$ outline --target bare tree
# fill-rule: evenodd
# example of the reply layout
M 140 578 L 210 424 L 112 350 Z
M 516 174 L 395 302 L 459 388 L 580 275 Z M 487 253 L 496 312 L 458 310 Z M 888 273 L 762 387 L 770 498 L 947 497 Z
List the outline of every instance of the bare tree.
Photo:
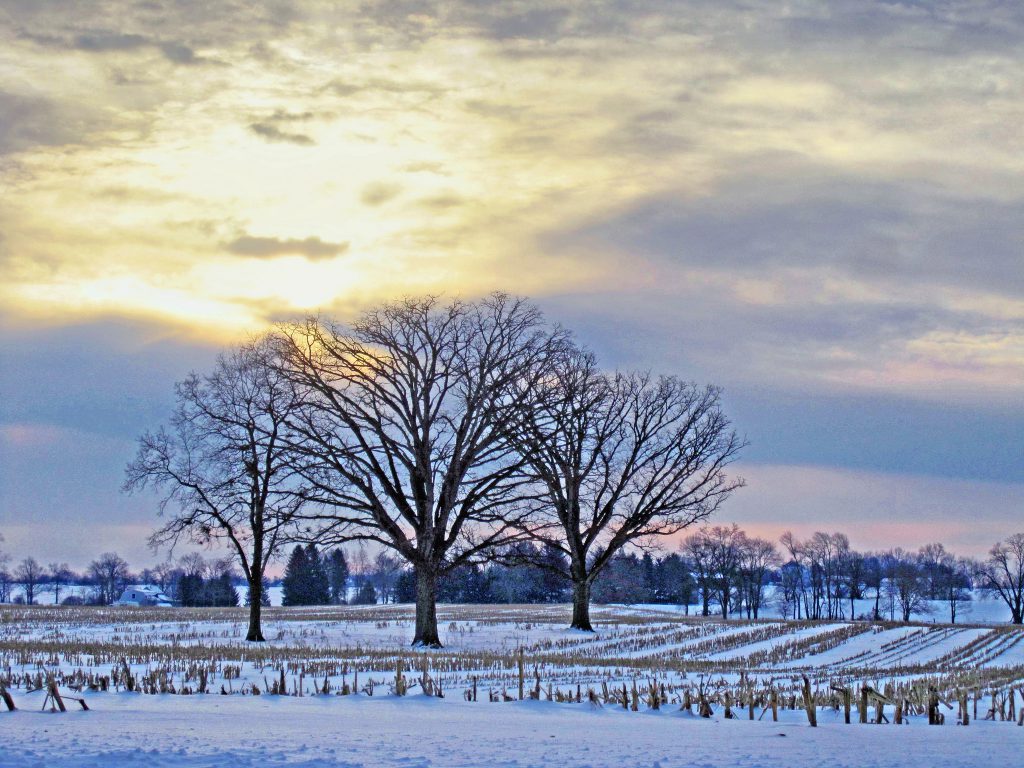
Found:
M 27 557 L 19 563 L 14 572 L 14 580 L 22 586 L 25 596 L 26 603 L 30 605 L 34 604 L 37 589 L 40 585 L 45 575 L 45 571 L 42 565 L 32 557 Z
M 931 609 L 927 601 L 929 587 L 927 578 L 917 560 L 914 556 L 900 548 L 895 548 L 886 554 L 887 584 L 891 597 L 899 607 L 903 622 L 910 621 L 912 613 L 930 613 Z
M 10 555 L 0 549 L 0 603 L 10 602 L 11 585 L 13 581 L 13 576 L 6 569 L 6 565 L 10 559 Z M 0 543 L 3 543 L 4 537 L 0 533 Z
M 46 586 L 48 591 L 52 591 L 54 595 L 54 603 L 59 605 L 60 601 L 61 590 L 70 583 L 75 577 L 75 575 L 67 563 L 55 563 L 48 564 L 48 577 Z
M 739 588 L 741 581 L 740 570 L 746 538 L 742 530 L 737 525 L 706 527 L 695 535 L 704 539 L 704 546 L 709 554 L 710 569 L 712 576 L 712 580 L 723 619 L 727 619 L 733 603 L 734 591 Z
M 786 586 L 789 591 L 788 599 L 792 604 L 794 614 L 793 618 L 797 620 L 801 619 L 801 613 L 807 601 L 808 578 L 803 550 L 803 543 L 798 540 L 791 531 L 785 531 L 780 538 L 780 542 L 790 557 L 785 570 Z
M 437 579 L 452 569 L 482 559 L 486 553 L 521 536 L 529 488 L 520 457 L 506 439 L 507 425 L 520 420 L 519 412 L 533 407 L 534 385 L 564 334 L 544 328 L 539 310 L 524 300 L 496 294 L 474 303 L 455 301 L 443 305 L 437 298 L 411 298 L 367 311 L 351 328 L 312 320 L 281 328 L 281 346 L 294 382 L 308 391 L 307 406 L 292 422 L 297 450 L 304 453 L 306 473 L 324 510 L 309 517 L 309 536 L 321 542 L 371 541 L 393 550 L 415 569 L 417 591 L 414 645 L 440 647 L 436 616 Z
M 745 537 L 741 545 L 739 569 L 741 594 L 747 617 L 757 619 L 763 602 L 764 589 L 770 573 L 781 564 L 781 558 L 773 542 L 758 538 Z
M 1024 532 L 1009 536 L 1005 543 L 999 542 L 990 550 L 988 559 L 981 563 L 976 573 L 981 586 L 985 589 L 999 596 L 1006 604 L 1010 610 L 1012 623 L 1017 624 L 1024 622 Z
M 226 543 L 245 577 L 251 597 L 247 641 L 264 641 L 261 626 L 261 595 L 266 567 L 279 553 L 295 517 L 306 498 L 291 464 L 283 431 L 301 399 L 273 359 L 274 347 L 265 337 L 240 346 L 219 357 L 213 372 L 205 376 L 191 375 L 176 386 L 176 406 L 168 428 L 141 436 L 137 458 L 126 467 L 125 491 L 132 492 L 151 486 L 162 492 L 160 511 L 168 517 L 167 523 L 150 537 L 152 546 L 173 545 L 184 539 L 203 545 L 216 541 Z
M 95 601 L 101 605 L 107 605 L 115 601 L 122 593 L 130 577 L 128 563 L 114 552 L 104 553 L 89 565 L 88 573 L 96 588 Z
M 653 377 L 648 374 L 620 374 L 611 376 L 598 371 L 591 353 L 570 348 L 553 364 L 537 407 L 524 414 L 526 420 L 512 432 L 542 489 L 551 524 L 534 531 L 535 538 L 565 554 L 569 569 L 563 575 L 573 581 L 573 628 L 592 631 L 589 614 L 590 590 L 597 575 L 624 547 L 675 534 L 710 516 L 743 480 L 726 478 L 724 470 L 742 446 L 720 408 L 717 388 L 699 388 L 673 377 Z
M 693 568 L 693 575 L 701 597 L 701 616 L 710 616 L 710 606 L 715 596 L 715 579 L 712 560 L 713 556 L 712 543 L 709 538 L 698 533 L 690 536 L 683 542 L 681 549 Z

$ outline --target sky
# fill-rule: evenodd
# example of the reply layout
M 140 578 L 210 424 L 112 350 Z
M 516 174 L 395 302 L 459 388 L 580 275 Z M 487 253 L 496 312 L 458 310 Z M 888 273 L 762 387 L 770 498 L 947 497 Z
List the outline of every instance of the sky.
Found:
M 169 417 L 175 380 L 209 367 L 219 349 L 283 319 L 317 313 L 344 319 L 387 299 L 431 293 L 472 298 L 497 289 L 530 296 L 554 322 L 570 327 L 608 368 L 640 368 L 720 385 L 726 410 L 749 445 L 734 469 L 748 481 L 717 515 L 763 536 L 841 529 L 862 549 L 942 541 L 957 553 L 979 555 L 1024 523 L 1024 5 L 990 0 L 908 2 L 695 0 L 691 2 L 265 2 L 0 0 L 0 528 L 6 552 L 81 567 L 102 551 L 116 550 L 137 567 L 156 561 L 144 540 L 159 523 L 153 498 L 118 492 L 136 437 Z

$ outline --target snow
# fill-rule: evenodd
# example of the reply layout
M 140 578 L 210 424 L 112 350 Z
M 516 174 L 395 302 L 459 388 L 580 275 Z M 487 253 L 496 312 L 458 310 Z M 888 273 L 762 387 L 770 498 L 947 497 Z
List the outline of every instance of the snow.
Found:
M 568 606 L 438 606 L 443 649 L 405 657 L 410 696 L 391 695 L 397 654 L 407 654 L 412 635 L 412 607 L 399 605 L 266 610 L 266 644 L 246 644 L 246 609 L 209 609 L 0 607 L 0 675 L 16 675 L 12 691 L 20 710 L 0 713 L 0 766 L 153 766 L 437 766 L 703 766 L 707 768 L 820 765 L 857 766 L 972 766 L 979 754 L 995 764 L 1015 764 L 1024 743 L 1024 730 L 1009 723 L 981 721 L 960 729 L 949 712 L 946 727 L 929 728 L 918 714 L 905 726 L 846 726 L 832 709 L 819 709 L 819 729 L 809 729 L 802 711 L 782 710 L 779 722 L 723 719 L 720 703 L 709 721 L 679 711 L 677 684 L 692 687 L 707 677 L 735 684 L 741 670 L 758 686 L 771 678 L 784 691 L 798 671 L 818 672 L 815 684 L 827 689 L 831 677 L 908 682 L 940 672 L 936 664 L 962 671 L 1007 666 L 1007 679 L 1024 681 L 1024 629 L 933 624 L 898 626 L 843 622 L 797 623 L 730 621 L 677 615 L 655 608 L 594 606 L 595 634 L 567 629 Z M 110 675 L 124 656 L 137 679 L 151 673 L 167 674 L 178 690 L 198 685 L 189 668 L 206 659 L 211 666 L 210 694 L 181 695 L 83 691 L 91 712 L 42 713 L 44 693 L 25 681 L 39 671 Z M 586 689 L 638 684 L 643 689 L 652 678 L 669 685 L 669 704 L 658 710 L 625 711 L 613 702 L 597 708 L 586 701 Z M 515 694 L 518 684 L 515 655 L 521 647 L 527 660 L 526 688 L 532 688 L 535 663 L 545 691 L 583 691 L 583 703 L 488 701 L 488 692 Z M 445 699 L 425 697 L 418 683 L 421 660 L 444 685 Z M 358 672 L 361 688 L 374 679 L 374 695 L 335 695 Z M 266 694 L 283 669 L 289 693 L 301 688 L 303 696 Z M 475 678 L 480 700 L 463 700 Z M 327 675 L 330 693 L 315 695 Z
M 0 762 L 6 768 L 70 764 L 82 768 L 213 766 L 220 768 L 378 766 L 408 768 L 433 766 L 506 768 L 533 766 L 622 766 L 785 768 L 822 765 L 863 768 L 927 765 L 936 768 L 973 765 L 982 753 L 987 764 L 1015 765 L 1024 746 L 1024 729 L 1002 723 L 978 722 L 968 728 L 930 727 L 918 721 L 904 727 L 846 725 L 829 711 L 823 711 L 818 729 L 810 729 L 799 712 L 783 712 L 779 723 L 697 718 L 669 709 L 639 714 L 612 707 L 543 702 L 477 703 L 423 697 L 197 697 L 94 694 L 88 697 L 92 710 L 58 715 L 39 712 L 42 693 L 19 697 L 25 707 L 20 712 L 0 715 L 0 731 L 4 744 Z

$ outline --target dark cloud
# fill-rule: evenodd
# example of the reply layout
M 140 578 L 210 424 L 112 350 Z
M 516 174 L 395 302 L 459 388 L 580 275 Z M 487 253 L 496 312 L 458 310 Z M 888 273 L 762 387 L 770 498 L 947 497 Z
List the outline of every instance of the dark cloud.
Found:
M 660 193 L 615 212 L 598 214 L 591 222 L 546 236 L 548 248 L 596 248 L 651 258 L 667 264 L 731 270 L 748 277 L 791 268 L 799 270 L 824 269 L 858 279 L 970 286 L 1024 297 L 1024 270 L 1020 269 L 1024 252 L 1024 197 L 1008 201 L 991 199 L 913 181 L 871 181 L 794 161 L 772 159 L 760 169 L 761 159 L 750 157 L 748 173 L 733 175 L 706 195 Z
M 350 245 L 346 242 L 334 243 L 324 241 L 316 237 L 311 237 L 301 240 L 264 237 L 256 237 L 245 235 L 224 245 L 229 252 L 240 255 L 260 257 L 271 257 L 281 255 L 302 255 L 314 260 L 330 258 L 346 251 Z
M 100 52 L 134 50 L 151 44 L 150 39 L 142 35 L 111 32 L 94 32 L 75 36 L 72 47 L 86 51 Z
M 401 185 L 387 182 L 377 182 L 366 185 L 360 193 L 360 200 L 366 205 L 373 207 L 379 206 L 395 198 L 401 193 L 402 189 Z
M 417 201 L 417 204 L 425 208 L 435 210 L 444 210 L 461 206 L 466 203 L 466 199 L 458 194 L 451 192 L 443 192 L 438 194 L 422 198 Z
M 290 143 L 302 146 L 312 146 L 316 143 L 312 138 L 304 134 L 282 130 L 270 122 L 259 122 L 248 125 L 249 130 L 269 141 Z
M 35 146 L 57 146 L 78 142 L 88 131 L 100 125 L 100 115 L 89 107 L 57 101 L 45 97 L 21 95 L 0 90 L 0 155 L 16 152 Z

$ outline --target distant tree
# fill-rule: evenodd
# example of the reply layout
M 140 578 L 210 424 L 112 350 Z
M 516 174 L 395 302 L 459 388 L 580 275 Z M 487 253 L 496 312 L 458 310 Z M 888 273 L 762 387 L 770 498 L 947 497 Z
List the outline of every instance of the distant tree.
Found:
M 313 542 L 306 545 L 306 582 L 307 600 L 306 605 L 325 605 L 331 603 L 330 583 L 327 565 L 321 558 L 317 549 Z
M 159 587 L 164 593 L 170 595 L 173 590 L 172 585 L 175 584 L 179 575 L 179 569 L 168 561 L 163 561 L 150 568 L 152 583 Z
M 538 405 L 523 413 L 523 423 L 509 427 L 544 494 L 544 509 L 550 510 L 550 524 L 534 531 L 535 538 L 561 550 L 570 563 L 565 575 L 573 582 L 573 628 L 590 631 L 589 606 L 592 586 L 603 568 L 626 548 L 677 533 L 710 516 L 742 481 L 725 477 L 725 469 L 742 446 L 721 409 L 719 391 L 713 387 L 700 388 L 673 377 L 655 377 L 642 373 L 607 375 L 597 369 L 593 356 L 584 350 L 566 348 L 549 366 Z
M 801 619 L 804 607 L 808 604 L 807 593 L 809 585 L 809 577 L 805 563 L 802 543 L 794 535 L 791 531 L 785 531 L 780 538 L 780 542 L 788 555 L 789 559 L 785 565 L 783 574 L 787 586 L 790 591 L 784 596 L 791 606 L 793 618 L 797 620 Z
M 875 554 L 868 554 L 863 557 L 863 588 L 872 590 L 874 598 L 874 605 L 871 618 L 876 621 L 881 618 L 880 605 L 884 582 L 884 571 L 882 558 Z
M 506 567 L 501 565 L 493 566 L 490 575 L 484 573 L 480 566 L 475 563 L 456 567 L 438 581 L 438 603 L 481 603 L 492 602 L 491 585 L 495 571 L 502 572 Z M 399 574 L 395 588 L 397 602 L 407 595 L 408 585 L 402 583 L 403 574 Z M 519 602 L 518 595 L 510 595 L 508 602 Z
M 698 532 L 688 537 L 682 544 L 682 550 L 687 556 L 693 571 L 695 582 L 700 595 L 701 616 L 710 616 L 710 607 L 714 599 L 716 592 L 712 545 L 710 538 Z
M 620 553 L 609 561 L 594 581 L 592 589 L 592 598 L 596 603 L 636 604 L 650 602 L 654 597 L 645 584 L 645 570 L 643 562 L 635 553 Z
M 803 592 L 804 573 L 802 565 L 796 560 L 791 559 L 781 567 L 779 574 L 780 598 L 780 605 L 783 618 L 791 617 L 795 620 L 799 619 L 801 612 L 801 604 Z
M 271 603 L 269 592 L 269 583 L 264 575 L 261 591 L 260 589 L 259 598 L 262 602 L 262 607 L 269 607 Z M 253 597 L 252 593 L 247 592 L 244 604 L 248 607 Z
M 401 603 L 414 603 L 416 599 L 416 582 L 414 573 L 411 569 L 407 568 L 400 573 L 396 583 L 396 602 Z
M 402 570 L 403 560 L 386 550 L 380 550 L 375 557 L 371 579 L 375 587 L 376 593 L 380 603 L 395 602 L 395 590 L 397 579 Z
M 247 641 L 264 641 L 261 628 L 262 586 L 267 564 L 276 558 L 306 497 L 291 464 L 284 433 L 287 421 L 303 399 L 275 366 L 273 346 L 264 338 L 244 344 L 219 357 L 212 373 L 204 376 L 193 374 L 175 386 L 176 406 L 167 429 L 141 435 L 137 457 L 127 466 L 124 490 L 131 493 L 152 485 L 163 493 L 159 510 L 169 519 L 150 539 L 153 546 L 174 546 L 183 539 L 205 545 L 216 540 L 227 544 L 248 583 L 249 592 L 260 599 L 251 600 Z
M 569 569 L 568 559 L 560 548 L 543 543 L 537 555 L 537 588 L 540 602 L 549 603 L 561 603 L 566 601 L 571 595 L 572 582 L 567 576 Z
M 232 607 L 239 605 L 239 595 L 232 582 L 233 580 L 230 571 L 226 570 L 208 580 L 204 587 L 204 604 L 213 607 Z
M 770 575 L 782 560 L 773 542 L 758 538 L 749 538 L 745 536 L 740 544 L 740 557 L 739 568 L 740 590 L 747 617 L 757 619 L 764 599 L 764 590 Z
M 687 560 L 679 555 L 672 553 L 663 558 L 657 563 L 654 602 L 668 604 L 683 605 L 688 615 L 690 605 L 694 600 L 696 585 L 691 572 L 691 567 Z
M 339 547 L 334 549 L 328 557 L 327 566 L 331 603 L 336 605 L 345 604 L 347 597 L 347 585 L 349 574 L 349 569 L 343 550 Z
M 310 604 L 310 592 L 308 563 L 306 551 L 302 546 L 296 545 L 286 565 L 283 581 L 283 593 L 282 606 L 302 606 Z
M 964 558 L 958 558 L 949 553 L 945 553 L 939 564 L 934 578 L 936 591 L 940 599 L 947 603 L 950 613 L 950 622 L 955 624 L 960 605 L 972 601 L 972 583 L 971 574 L 976 571 L 976 564 Z
M 42 565 L 32 557 L 27 557 L 18 564 L 14 572 L 14 580 L 21 585 L 23 589 L 26 603 L 30 605 L 34 604 L 37 590 L 45 576 L 45 571 Z
M 489 569 L 490 581 L 490 592 L 494 601 L 505 603 L 530 603 L 539 601 L 542 591 L 541 581 L 538 568 L 532 565 L 541 559 L 540 549 L 528 541 L 522 541 L 507 547 L 498 553 L 496 563 Z
M 890 551 L 888 560 L 889 570 L 887 575 L 890 589 L 904 621 L 910 621 L 912 613 L 929 613 L 930 609 L 927 598 L 929 588 L 928 581 L 916 558 L 899 548 Z
M 73 582 L 75 575 L 67 563 L 50 563 L 48 567 L 47 590 L 54 592 L 54 604 L 59 604 L 60 600 L 61 590 Z
M 363 583 L 352 602 L 353 605 L 373 605 L 377 603 L 377 594 L 371 581 L 368 580 Z
M 102 553 L 98 559 L 91 562 L 88 569 L 88 574 L 95 587 L 95 602 L 100 605 L 107 605 L 118 599 L 123 592 L 131 577 L 128 564 L 123 558 L 112 552 Z
M 980 586 L 991 593 L 999 596 L 1010 610 L 1012 623 L 1017 624 L 1024 622 L 1024 533 L 1018 533 L 1008 537 L 1005 543 L 999 542 L 992 547 L 986 560 L 979 564 L 976 573 Z
M 785 532 L 780 541 L 794 559 L 802 566 L 806 579 L 806 585 L 802 592 L 804 613 L 808 619 L 841 618 L 844 612 L 844 599 L 847 594 L 847 580 L 845 572 L 850 556 L 849 538 L 843 533 L 827 533 L 818 531 L 802 543 L 794 538 L 791 532 Z
M 5 568 L 0 565 L 0 603 L 6 603 L 11 601 L 12 593 L 12 587 L 14 583 L 14 578 L 10 572 Z
M 194 572 L 181 572 L 177 583 L 176 592 L 179 603 L 184 607 L 197 607 L 206 605 L 207 597 L 205 590 L 205 580 L 203 576 Z
M 684 546 L 694 561 L 699 561 L 702 572 L 698 578 L 703 579 L 718 605 L 723 618 L 728 618 L 734 595 L 739 594 L 741 583 L 741 567 L 744 548 L 747 542 L 746 536 L 737 524 L 729 526 L 705 527 L 687 539 Z
M 842 587 L 849 601 L 850 610 L 849 619 L 856 619 L 855 600 L 862 599 L 867 577 L 865 557 L 862 553 L 850 549 L 840 565 Z

